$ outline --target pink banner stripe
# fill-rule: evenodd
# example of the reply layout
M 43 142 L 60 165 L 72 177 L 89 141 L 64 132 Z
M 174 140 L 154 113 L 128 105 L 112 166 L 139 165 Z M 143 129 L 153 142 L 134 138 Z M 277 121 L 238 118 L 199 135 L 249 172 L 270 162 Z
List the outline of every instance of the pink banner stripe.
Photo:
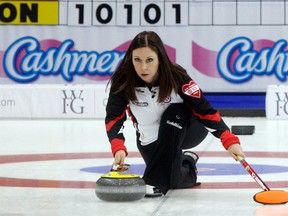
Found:
M 217 65 L 217 58 L 218 52 L 214 51 L 211 51 L 202 47 L 196 43 L 197 42 L 192 41 L 192 66 L 198 70 L 198 71 L 207 76 L 212 77 L 219 78 L 220 76 L 218 72 Z

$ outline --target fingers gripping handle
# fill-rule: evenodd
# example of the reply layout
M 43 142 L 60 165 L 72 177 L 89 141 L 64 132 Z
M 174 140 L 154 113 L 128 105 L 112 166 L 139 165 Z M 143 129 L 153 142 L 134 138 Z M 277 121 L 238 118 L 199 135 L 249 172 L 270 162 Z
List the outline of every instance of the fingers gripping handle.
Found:
M 121 172 L 127 171 L 129 169 L 130 165 L 128 164 L 123 164 L 119 165 L 121 164 L 116 164 L 115 166 L 114 164 L 110 171 Z
M 253 169 L 243 157 L 239 156 L 237 156 L 238 160 L 246 170 L 252 177 L 260 186 L 264 191 L 268 191 L 270 190 L 269 188 L 264 182 Z

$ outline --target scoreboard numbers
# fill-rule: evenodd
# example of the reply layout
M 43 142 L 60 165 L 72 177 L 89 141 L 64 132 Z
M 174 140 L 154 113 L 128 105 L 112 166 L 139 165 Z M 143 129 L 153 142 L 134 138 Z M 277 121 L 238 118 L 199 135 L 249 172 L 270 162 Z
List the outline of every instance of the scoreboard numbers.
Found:
M 75 26 L 91 26 L 89 25 L 98 26 L 145 26 L 184 25 L 188 25 L 188 1 L 160 1 L 145 1 L 133 0 L 113 1 L 89 1 L 75 2 L 77 1 L 68 2 L 68 25 Z

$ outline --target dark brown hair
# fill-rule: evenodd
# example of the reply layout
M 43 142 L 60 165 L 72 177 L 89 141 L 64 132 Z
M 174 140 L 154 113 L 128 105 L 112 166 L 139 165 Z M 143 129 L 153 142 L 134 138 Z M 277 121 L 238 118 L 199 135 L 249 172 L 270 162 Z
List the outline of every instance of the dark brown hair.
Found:
M 180 65 L 172 63 L 168 56 L 163 43 L 161 39 L 155 32 L 151 31 L 143 31 L 137 35 L 132 41 L 122 61 L 115 72 L 114 72 L 109 81 L 108 84 L 111 82 L 111 93 L 124 92 L 128 101 L 138 101 L 135 92 L 136 83 L 140 78 L 137 74 L 134 68 L 132 61 L 132 54 L 133 50 L 143 47 L 148 47 L 152 49 L 158 56 L 159 62 L 159 92 L 158 101 L 163 102 L 171 93 L 173 89 L 176 93 L 177 92 L 184 78 L 187 74 L 185 69 L 180 66 Z

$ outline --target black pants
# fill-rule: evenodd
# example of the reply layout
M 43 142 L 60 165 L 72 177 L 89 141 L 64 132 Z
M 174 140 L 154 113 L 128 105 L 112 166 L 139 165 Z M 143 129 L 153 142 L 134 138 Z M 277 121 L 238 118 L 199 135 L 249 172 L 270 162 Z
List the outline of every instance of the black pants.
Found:
M 161 190 L 165 195 L 169 189 L 176 188 L 185 188 L 192 187 L 197 182 L 197 174 L 195 170 L 195 162 L 191 157 L 182 155 L 182 150 L 192 148 L 196 146 L 202 142 L 208 133 L 207 129 L 197 120 L 191 111 L 187 108 L 185 104 L 172 104 L 164 112 L 161 120 L 158 135 L 158 140 L 146 146 L 142 146 L 138 140 L 137 146 L 145 162 L 146 167 L 143 178 L 146 183 L 147 184 L 155 186 Z

